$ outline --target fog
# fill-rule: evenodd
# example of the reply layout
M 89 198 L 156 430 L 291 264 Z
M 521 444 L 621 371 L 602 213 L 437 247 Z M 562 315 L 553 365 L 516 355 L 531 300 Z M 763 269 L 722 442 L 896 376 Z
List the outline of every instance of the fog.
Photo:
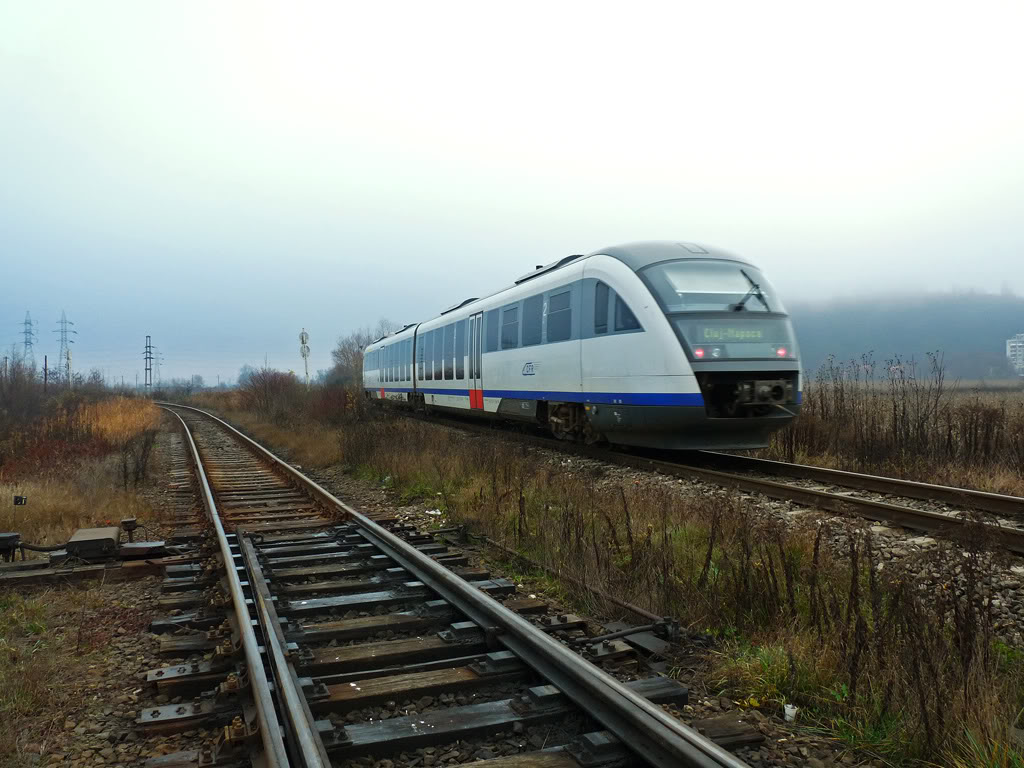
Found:
M 335 337 L 384 316 L 401 323 L 425 319 L 458 300 L 496 290 L 536 264 L 621 242 L 666 238 L 711 243 L 743 254 L 761 265 L 784 295 L 804 300 L 892 291 L 1024 291 L 1024 102 L 1021 91 L 1023 6 L 1015 3 L 731 4 L 549 4 L 138 3 L 94 2 L 5 3 L 0 16 L 0 343 L 16 343 L 26 309 L 40 323 L 36 357 L 57 355 L 55 324 L 63 308 L 77 330 L 73 367 L 134 381 L 147 333 L 163 353 L 162 375 L 231 379 L 245 362 L 301 370 L 297 335 L 303 326 L 311 333 L 311 369 L 326 368 Z

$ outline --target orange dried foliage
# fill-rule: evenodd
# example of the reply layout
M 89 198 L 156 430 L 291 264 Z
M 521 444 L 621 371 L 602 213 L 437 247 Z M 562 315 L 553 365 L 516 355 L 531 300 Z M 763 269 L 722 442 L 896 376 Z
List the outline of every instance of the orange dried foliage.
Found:
M 144 432 L 157 429 L 160 421 L 160 410 L 149 400 L 121 397 L 116 397 L 85 406 L 82 410 L 82 423 L 109 444 L 117 446 L 123 445 Z

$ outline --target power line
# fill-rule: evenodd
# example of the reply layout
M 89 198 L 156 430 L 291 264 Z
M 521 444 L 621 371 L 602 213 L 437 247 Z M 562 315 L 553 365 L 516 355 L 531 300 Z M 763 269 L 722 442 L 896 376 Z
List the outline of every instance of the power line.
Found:
M 151 341 L 151 336 L 147 335 L 143 357 L 145 364 L 145 368 L 144 385 L 147 391 L 151 390 L 152 386 L 152 367 L 154 358 L 153 351 L 153 347 Z
M 67 320 L 65 312 L 62 310 L 61 318 L 58 322 L 59 327 L 52 332 L 60 334 L 59 339 L 59 347 L 58 372 L 63 368 L 63 377 L 67 385 L 71 386 L 71 353 L 70 344 L 74 344 L 74 340 L 69 338 L 69 334 L 77 334 L 76 330 L 69 330 L 68 326 L 75 325 L 72 321 Z M 56 377 L 60 378 L 62 374 L 58 373 Z
M 34 357 L 33 344 L 37 337 L 37 333 L 35 330 L 35 324 L 32 320 L 29 311 L 26 311 L 25 319 L 23 323 L 24 347 L 24 359 L 27 364 L 34 365 Z

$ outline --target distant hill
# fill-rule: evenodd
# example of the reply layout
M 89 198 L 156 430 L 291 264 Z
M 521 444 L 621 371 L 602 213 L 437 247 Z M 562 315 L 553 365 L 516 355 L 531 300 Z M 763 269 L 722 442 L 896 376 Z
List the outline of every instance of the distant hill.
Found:
M 1009 378 L 1015 375 L 1005 359 L 1005 339 L 1024 331 L 1024 297 L 974 293 L 951 293 L 915 296 L 836 300 L 826 303 L 786 302 L 794 324 L 806 374 L 812 377 L 830 354 L 840 361 L 856 359 L 868 351 L 879 364 L 897 355 L 927 363 L 926 352 L 943 351 L 947 376 L 964 379 Z

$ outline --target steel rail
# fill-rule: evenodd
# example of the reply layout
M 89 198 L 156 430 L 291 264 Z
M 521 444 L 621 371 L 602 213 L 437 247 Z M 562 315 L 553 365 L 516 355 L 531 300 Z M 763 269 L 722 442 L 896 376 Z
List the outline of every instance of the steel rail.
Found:
M 316 483 L 226 422 L 201 409 L 174 404 L 174 407 L 192 410 L 214 421 L 325 504 L 341 510 L 360 527 L 363 536 L 413 573 L 416 577 L 484 629 L 492 632 L 496 640 L 521 658 L 649 764 L 661 768 L 743 768 L 746 764 L 650 702 L 631 691 L 617 680 L 514 613 L 406 542 L 335 497 Z
M 286 645 L 278 615 L 271 602 L 269 589 L 251 540 L 246 536 L 239 536 L 239 542 L 249 575 L 253 593 L 277 690 L 283 695 L 282 713 L 287 719 L 288 732 L 294 741 L 289 742 L 290 751 L 296 758 L 296 764 L 308 768 L 330 768 L 331 763 L 319 734 L 315 729 L 315 721 L 305 699 L 298 690 L 298 681 L 294 666 L 287 658 Z
M 714 470 L 687 464 L 606 450 L 539 436 L 506 431 L 500 432 L 489 425 L 433 416 L 429 418 L 412 414 L 403 414 L 411 418 L 466 431 L 496 436 L 585 458 L 613 463 L 622 466 L 708 482 L 721 486 L 759 493 L 775 499 L 786 500 L 839 514 L 860 516 L 867 519 L 891 522 L 902 527 L 932 533 L 938 533 L 964 527 L 970 521 L 958 516 L 914 508 L 901 505 L 804 488 L 788 484 Z M 985 522 L 984 527 L 1003 548 L 1018 554 L 1024 554 L 1024 530 Z
M 997 514 L 1024 517 L 1024 497 L 1015 496 L 847 471 L 704 450 L 701 455 L 706 455 L 716 462 L 746 471 L 753 471 L 836 484 L 849 487 L 929 501 L 938 501 Z
M 867 499 L 853 497 L 781 483 L 666 461 L 614 454 L 614 462 L 642 469 L 651 469 L 676 476 L 710 481 L 720 486 L 761 493 L 772 498 L 792 501 L 805 505 L 841 514 L 853 514 L 873 520 L 889 521 L 901 526 L 930 533 L 937 533 L 963 527 L 970 521 L 958 516 Z M 1024 554 L 1024 530 L 985 523 L 985 527 L 1002 546 L 1018 554 Z
M 167 409 L 180 421 L 189 446 L 189 453 L 199 481 L 204 508 L 215 530 L 219 549 L 224 560 L 224 566 L 246 661 L 249 681 L 252 691 L 268 768 L 288 768 L 289 762 L 269 685 L 249 612 L 231 551 L 197 447 L 185 421 L 174 410 Z

